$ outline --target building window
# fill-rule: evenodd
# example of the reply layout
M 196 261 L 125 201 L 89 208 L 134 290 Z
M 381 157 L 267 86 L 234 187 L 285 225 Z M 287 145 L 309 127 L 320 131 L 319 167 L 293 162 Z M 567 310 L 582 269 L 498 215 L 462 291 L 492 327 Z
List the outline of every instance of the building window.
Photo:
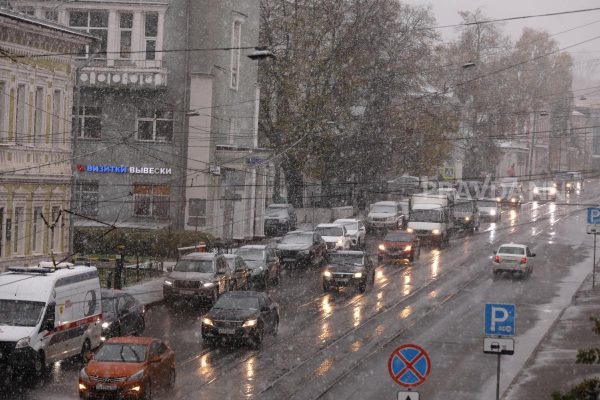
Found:
M 23 255 L 23 224 L 24 220 L 23 216 L 24 208 L 22 207 L 16 207 L 14 211 L 13 228 L 12 243 L 13 241 L 13 255 Z
M 77 208 L 80 213 L 86 215 L 90 216 L 94 216 L 98 214 L 99 194 L 99 186 L 98 182 L 94 181 L 87 181 L 82 182 L 78 182 L 76 186 L 76 194 Z
M 119 57 L 123 59 L 129 59 L 131 55 L 132 38 L 133 18 L 133 13 L 120 13 L 119 16 L 120 40 Z
M 188 225 L 191 226 L 206 226 L 206 217 L 207 213 L 206 206 L 206 199 L 196 199 L 189 199 L 189 203 L 188 212 L 189 210 Z
M 48 20 L 56 22 L 58 21 L 58 12 L 54 10 L 44 10 L 44 17 L 47 21 Z
M 169 216 L 170 198 L 170 186 L 166 185 L 146 185 L 138 184 L 134 186 L 134 215 L 139 216 L 143 216 L 165 218 Z
M 62 224 L 59 222 L 60 214 L 60 206 L 52 206 L 51 219 L 48 224 L 54 225 L 53 229 L 49 228 L 50 232 L 49 231 L 50 243 L 50 249 L 53 250 L 61 250 L 56 247 L 60 245 L 59 239 L 60 237 L 62 228 Z
M 65 137 L 64 132 L 61 136 L 60 128 L 60 124 L 62 105 L 62 92 L 59 90 L 55 90 L 53 95 L 52 102 L 52 133 L 51 142 L 54 146 L 58 146 L 60 137 Z
M 18 7 L 17 10 L 20 13 L 25 14 L 31 16 L 35 16 L 35 8 L 31 6 L 26 6 L 24 7 Z
M 90 50 L 89 45 L 86 45 L 85 51 L 81 55 L 87 58 L 92 53 L 97 52 L 94 58 L 105 58 L 107 49 L 108 25 L 108 12 L 104 11 L 69 11 L 69 26 L 76 29 L 89 33 L 99 38 L 100 40 L 98 47 L 95 49 Z
M 15 143 L 22 143 L 24 137 L 26 133 L 26 127 L 25 129 L 26 119 L 26 85 L 20 83 L 17 88 L 16 111 L 16 122 Z
M 101 129 L 102 107 L 96 107 L 82 106 L 79 110 L 79 129 L 80 131 L 78 137 L 83 138 L 91 138 L 96 139 L 100 138 L 101 134 Z
M 44 128 L 44 89 L 41 87 L 37 87 L 35 93 L 35 99 L 34 122 L 34 135 L 33 142 L 38 144 L 43 142 Z
M 41 253 L 42 237 L 42 224 L 43 226 L 42 217 L 42 207 L 34 207 L 33 211 L 32 222 L 32 232 L 31 236 L 32 240 L 32 253 Z
M 158 13 L 152 12 L 145 14 L 145 58 L 147 60 L 156 60 L 156 50 L 158 30 Z
M 137 129 L 138 127 L 137 138 L 141 141 L 171 142 L 173 133 L 173 111 L 163 110 L 140 110 L 138 113 Z
M 242 22 L 239 20 L 235 20 L 232 27 L 231 54 L 231 78 L 230 87 L 233 89 L 238 89 L 239 85 L 240 62 L 241 52 L 241 30 Z

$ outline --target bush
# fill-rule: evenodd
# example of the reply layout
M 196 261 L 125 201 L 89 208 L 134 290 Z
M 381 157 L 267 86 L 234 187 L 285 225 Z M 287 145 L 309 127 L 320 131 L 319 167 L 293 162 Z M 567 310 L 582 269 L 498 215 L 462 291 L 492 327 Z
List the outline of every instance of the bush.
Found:
M 76 228 L 74 238 L 74 249 L 77 254 L 91 255 L 95 254 L 110 255 L 118 253 L 118 246 L 124 246 L 124 253 L 129 256 L 136 256 L 161 260 L 177 258 L 177 248 L 194 245 L 204 241 L 209 247 L 213 242 L 213 238 L 204 232 L 178 231 L 167 228 L 158 230 L 146 230 L 123 228 L 116 229 L 107 234 L 105 228 Z

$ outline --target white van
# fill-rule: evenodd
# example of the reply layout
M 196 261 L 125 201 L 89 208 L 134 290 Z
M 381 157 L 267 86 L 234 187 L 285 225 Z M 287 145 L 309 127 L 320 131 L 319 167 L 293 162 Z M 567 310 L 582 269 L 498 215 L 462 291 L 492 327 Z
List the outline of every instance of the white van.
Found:
M 62 263 L 57 267 L 50 267 L 45 263 L 35 267 L 11 267 L 7 272 L 0 274 L 0 375 L 7 376 L 22 375 L 23 372 L 40 376 L 47 365 L 85 352 L 101 344 L 102 317 L 100 283 L 96 268 Z

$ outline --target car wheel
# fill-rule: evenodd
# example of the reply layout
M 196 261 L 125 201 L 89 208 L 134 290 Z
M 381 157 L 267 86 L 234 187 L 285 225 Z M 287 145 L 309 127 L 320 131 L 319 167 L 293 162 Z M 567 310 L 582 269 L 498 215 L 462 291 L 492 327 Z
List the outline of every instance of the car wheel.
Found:
M 260 347 L 264 338 L 264 333 L 263 328 L 259 327 L 256 333 L 252 339 L 252 345 L 255 349 Z
M 34 378 L 38 379 L 42 377 L 46 374 L 48 370 L 46 364 L 45 355 L 43 351 L 39 351 L 36 356 L 33 365 L 33 369 L 32 373 Z
M 144 388 L 144 395 L 143 399 L 146 400 L 151 400 L 152 398 L 152 385 L 150 379 L 146 384 Z
M 212 304 L 214 305 L 218 299 L 219 298 L 219 294 L 218 289 L 214 289 L 212 295 Z
M 83 344 L 81 350 L 79 357 L 82 362 L 85 362 L 85 354 L 91 351 L 91 344 L 89 339 L 85 339 Z
M 330 285 L 325 282 L 322 283 L 324 284 L 322 284 L 324 292 L 326 292 L 330 291 Z
M 210 337 L 202 336 L 202 339 L 205 345 L 209 347 L 214 347 L 216 343 L 216 339 L 212 337 Z
M 411 250 L 410 255 L 409 253 L 409 258 L 408 258 L 410 262 L 413 262 L 415 258 L 414 251 L 415 250 Z
M 365 293 L 366 291 L 366 286 L 367 288 L 366 281 L 359 283 L 358 289 L 360 293 Z
M 175 388 L 176 378 L 176 373 L 175 368 L 172 368 L 170 373 L 168 385 L 168 388 L 172 390 L 173 389 Z

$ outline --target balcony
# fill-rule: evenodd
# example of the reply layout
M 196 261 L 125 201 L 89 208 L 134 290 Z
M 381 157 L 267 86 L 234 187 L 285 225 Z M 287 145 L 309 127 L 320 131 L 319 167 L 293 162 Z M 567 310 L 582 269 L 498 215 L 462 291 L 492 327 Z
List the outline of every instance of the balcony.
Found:
M 127 62 L 116 60 L 109 60 L 109 62 L 99 63 L 89 66 L 83 68 L 79 75 L 79 84 L 83 87 L 91 87 L 98 88 L 111 87 L 117 89 L 119 88 L 140 89 L 165 88 L 167 84 L 167 71 L 159 60 Z

